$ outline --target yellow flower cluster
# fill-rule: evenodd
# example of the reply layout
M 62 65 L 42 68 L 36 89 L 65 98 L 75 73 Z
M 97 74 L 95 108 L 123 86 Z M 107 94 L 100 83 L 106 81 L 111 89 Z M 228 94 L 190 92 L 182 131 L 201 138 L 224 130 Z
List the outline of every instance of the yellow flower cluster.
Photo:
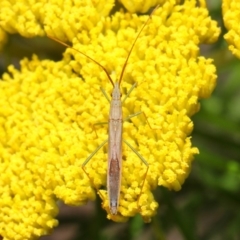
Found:
M 117 216 L 110 215 L 106 187 L 107 157 L 107 145 L 98 151 L 85 167 L 87 174 L 83 171 L 82 164 L 86 159 L 107 137 L 107 125 L 95 125 L 108 120 L 109 104 L 100 89 L 102 86 L 110 96 L 112 87 L 104 71 L 95 63 L 73 49 L 67 49 L 62 60 L 58 62 L 48 60 L 40 61 L 35 55 L 31 60 L 25 59 L 21 61 L 21 69 L 17 70 L 11 65 L 0 81 L 0 227 L 0 235 L 8 239 L 32 239 L 48 233 L 58 222 L 54 219 L 57 213 L 57 198 L 70 205 L 80 205 L 96 198 L 96 187 L 103 202 L 103 207 L 108 213 L 108 218 L 118 221 L 125 221 L 139 212 L 147 223 L 156 212 L 158 205 L 151 191 L 159 185 L 178 191 L 190 172 L 192 159 L 199 149 L 191 146 L 190 136 L 193 126 L 190 117 L 200 109 L 198 99 L 209 97 L 216 84 L 215 68 L 210 59 L 199 56 L 199 44 L 216 42 L 220 30 L 209 16 L 203 1 L 199 8 L 195 0 L 187 1 L 180 5 L 172 0 L 163 2 L 156 11 L 138 39 L 129 59 L 121 84 L 123 98 L 134 83 L 139 83 L 124 103 L 123 110 L 124 118 L 137 112 L 143 113 L 124 122 L 123 137 L 148 161 L 149 169 L 128 146 L 123 144 L 123 163 L 120 202 Z M 27 1 L 13 4 L 4 0 L 1 9 L 1 28 L 8 33 L 18 32 L 27 37 L 46 34 L 72 43 L 74 48 L 86 54 L 104 66 L 114 82 L 119 77 L 130 48 L 139 31 L 149 16 L 125 13 L 121 10 L 114 13 L 111 17 L 107 17 L 113 5 L 113 1 L 78 1 L 78 5 L 72 5 L 67 1 L 31 1 L 31 8 L 26 9 Z M 148 7 L 153 6 L 150 0 Z M 21 25 L 17 18 L 21 19 Z
M 240 29 L 239 25 L 240 17 L 240 5 L 238 0 L 223 0 L 223 18 L 225 26 L 226 27 L 228 31 L 225 35 L 224 38 L 225 38 L 229 45 L 229 49 L 236 57 L 240 58 Z

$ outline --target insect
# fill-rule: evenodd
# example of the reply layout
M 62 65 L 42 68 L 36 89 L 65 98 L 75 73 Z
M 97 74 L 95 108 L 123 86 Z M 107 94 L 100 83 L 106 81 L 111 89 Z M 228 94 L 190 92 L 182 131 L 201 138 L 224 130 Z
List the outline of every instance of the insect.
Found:
M 104 90 L 102 90 L 107 99 L 110 103 L 110 107 L 108 125 L 108 139 L 96 148 L 84 162 L 82 165 L 84 172 L 88 175 L 85 169 L 85 167 L 95 154 L 108 142 L 108 159 L 107 182 L 107 188 L 109 204 L 109 210 L 112 215 L 116 215 L 118 212 L 119 200 L 121 183 L 122 167 L 122 141 L 124 141 L 133 152 L 140 158 L 142 162 L 146 165 L 147 169 L 145 176 L 146 177 L 149 167 L 147 161 L 126 141 L 122 139 L 123 122 L 122 111 L 122 105 L 135 87 L 136 87 L 136 83 L 132 86 L 123 100 L 121 102 L 121 96 L 120 87 L 127 64 L 130 56 L 138 38 L 143 30 L 150 20 L 152 15 L 159 6 L 157 5 L 153 10 L 144 24 L 138 33 L 132 45 L 122 68 L 119 80 L 114 83 L 107 71 L 105 67 L 92 58 L 85 54 L 74 48 L 56 38 L 49 36 L 48 37 L 54 40 L 67 47 L 71 48 L 75 50 L 84 56 L 97 64 L 106 74 L 109 80 L 113 87 L 113 90 L 111 95 L 112 97 L 111 102 Z M 141 113 L 141 112 L 132 115 L 125 119 L 125 121 Z M 144 180 L 142 186 L 143 189 L 145 179 Z

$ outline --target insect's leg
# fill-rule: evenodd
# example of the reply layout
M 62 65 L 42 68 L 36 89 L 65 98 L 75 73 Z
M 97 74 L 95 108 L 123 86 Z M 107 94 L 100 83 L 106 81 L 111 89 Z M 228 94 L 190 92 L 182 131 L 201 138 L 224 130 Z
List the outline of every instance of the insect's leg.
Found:
M 138 112 L 130 115 L 122 121 L 124 122 L 127 121 L 132 118 L 141 114 L 143 114 L 145 118 L 147 123 L 151 129 L 155 129 L 153 128 L 152 128 L 147 118 L 145 113 L 141 111 L 142 112 Z
M 95 126 L 98 125 L 108 124 L 108 122 L 99 122 L 94 124 L 93 125 L 94 130 L 95 132 L 97 138 L 98 136 Z M 105 97 L 110 104 L 110 100 L 105 90 L 101 87 L 100 88 L 100 89 Z
M 82 168 L 84 172 L 88 177 L 90 181 L 92 186 L 94 186 L 94 188 L 95 188 L 102 199 L 103 201 L 104 197 L 102 194 L 95 185 L 93 181 L 87 172 L 85 168 L 85 167 L 95 154 L 107 143 L 108 139 L 106 140 L 95 149 L 83 163 L 82 166 Z M 101 122 L 93 124 L 93 127 L 97 137 L 98 137 L 97 132 L 95 128 L 96 124 L 97 125 L 107 124 L 109 122 Z M 110 101 L 110 100 L 108 96 L 107 95 L 106 91 L 102 88 L 100 88 L 101 91 L 108 101 L 109 103 Z
M 95 126 L 98 125 L 108 124 L 108 122 L 97 122 L 99 123 L 95 123 L 93 126 L 96 136 L 97 138 L 98 136 Z M 105 90 L 101 87 L 100 88 L 100 89 L 105 97 L 110 104 L 110 100 Z
M 144 179 L 141 187 L 141 191 L 140 193 L 137 201 L 139 201 L 139 199 L 142 193 L 146 178 L 146 177 L 148 173 L 149 168 L 149 164 L 148 163 L 140 153 L 134 148 L 125 140 L 123 138 L 124 143 L 134 152 L 145 165 L 147 168 L 146 173 L 144 175 Z
M 129 90 L 126 95 L 122 101 L 122 105 L 129 96 L 133 90 L 137 85 L 139 83 L 135 82 Z M 141 114 L 143 112 L 139 112 L 132 114 L 128 116 L 128 117 L 123 120 L 123 122 L 127 121 L 132 118 Z
M 129 90 L 126 95 L 122 101 L 122 103 L 123 105 L 125 101 L 129 96 L 135 87 L 136 87 L 138 83 L 136 81 Z
M 144 112 L 139 112 L 132 114 L 128 116 L 128 117 L 123 120 L 123 122 L 128 121 L 130 119 L 143 113 Z
M 96 134 L 96 138 L 98 138 L 98 136 L 95 126 L 98 125 L 108 124 L 108 122 L 100 122 L 96 123 L 92 125 L 95 133 Z
M 100 88 L 100 89 L 106 98 L 109 103 L 111 102 L 105 90 L 101 87 Z
M 142 112 L 138 112 L 130 115 L 122 121 L 127 121 L 132 118 L 141 114 L 141 113 L 143 114 L 145 118 L 147 123 L 151 129 L 153 129 L 150 124 L 147 118 L 145 113 L 141 111 Z M 136 81 L 129 90 L 126 95 L 122 101 L 123 104 L 125 101 L 129 96 L 135 87 L 137 87 L 138 83 Z M 105 93 L 103 92 L 106 98 L 108 99 L 108 98 L 106 94 L 106 91 Z M 104 90 L 102 89 L 101 89 L 102 91 Z
M 83 161 L 82 167 L 84 168 L 86 165 L 97 152 L 106 144 L 108 140 L 106 140 L 96 148 L 84 162 Z
M 95 185 L 92 179 L 87 172 L 85 168 L 85 167 L 95 154 L 107 143 L 108 139 L 106 140 L 96 148 L 84 162 L 83 161 L 82 168 L 84 172 L 88 177 L 90 181 L 92 186 L 94 186 L 94 187 L 101 196 L 102 199 L 104 199 L 104 198 L 100 192 L 99 191 L 97 187 L 95 187 Z

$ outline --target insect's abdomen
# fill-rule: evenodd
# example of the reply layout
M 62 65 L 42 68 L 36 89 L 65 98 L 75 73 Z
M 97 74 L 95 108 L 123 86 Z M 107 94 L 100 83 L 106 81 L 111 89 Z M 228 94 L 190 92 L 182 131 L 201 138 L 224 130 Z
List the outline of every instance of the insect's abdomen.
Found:
M 110 210 L 111 214 L 117 214 L 117 211 L 119 203 L 119 199 L 121 182 L 121 170 L 120 163 L 118 158 L 113 158 L 115 159 L 111 159 L 111 161 L 109 165 L 108 189 L 109 199 Z

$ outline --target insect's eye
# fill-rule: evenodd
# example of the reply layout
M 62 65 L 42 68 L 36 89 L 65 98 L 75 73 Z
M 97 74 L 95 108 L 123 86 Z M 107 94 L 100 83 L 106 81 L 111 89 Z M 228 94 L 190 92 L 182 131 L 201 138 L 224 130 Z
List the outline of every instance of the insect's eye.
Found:
M 122 94 L 120 92 L 120 97 L 122 97 Z

